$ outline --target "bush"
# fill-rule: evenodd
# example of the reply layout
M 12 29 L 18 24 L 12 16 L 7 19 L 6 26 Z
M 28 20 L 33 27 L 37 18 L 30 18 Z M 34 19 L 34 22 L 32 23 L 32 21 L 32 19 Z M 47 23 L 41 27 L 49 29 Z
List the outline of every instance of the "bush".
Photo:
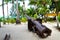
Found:
M 12 23 L 15 23 L 17 21 L 13 19 L 10 19 L 11 24 Z
M 0 17 L 0 22 L 2 22 L 2 19 Z
M 47 21 L 53 21 L 53 18 L 47 18 Z
M 13 18 L 9 18 L 9 19 L 5 21 L 8 23 L 15 23 L 17 21 Z
M 60 23 L 60 16 L 58 16 L 58 19 Z
M 21 22 L 26 22 L 28 20 L 24 17 L 23 16 L 21 20 L 20 18 Z
M 36 19 L 38 15 L 36 14 L 34 14 L 34 19 Z

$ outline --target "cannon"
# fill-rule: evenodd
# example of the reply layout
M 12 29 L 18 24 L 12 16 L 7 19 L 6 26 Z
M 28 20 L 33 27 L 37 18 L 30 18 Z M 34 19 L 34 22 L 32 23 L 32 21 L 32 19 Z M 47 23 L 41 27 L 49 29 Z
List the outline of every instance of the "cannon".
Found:
M 35 19 L 33 19 L 27 15 L 26 16 L 28 20 L 28 29 L 29 31 L 33 31 L 33 32 L 37 33 L 37 36 L 38 34 L 41 38 L 45 38 L 49 36 L 50 36 L 52 31 L 44 25 L 42 24 L 42 20 L 38 18 L 38 19 L 33 20 Z
M 52 31 L 44 25 L 43 25 L 37 21 L 31 21 L 33 22 L 35 27 L 35 31 L 40 37 L 45 38 L 49 36 L 50 36 Z
M 26 15 L 28 22 L 28 30 L 30 31 L 34 30 L 32 28 L 33 24 L 31 20 L 33 20 L 27 15 Z
M 34 22 L 33 24 L 32 20 L 36 21 L 35 20 L 42 24 L 42 19 L 38 18 L 34 20 L 35 19 L 33 19 L 27 15 L 26 15 L 28 22 L 28 30 L 30 31 L 34 30 L 31 28 L 34 28 L 33 25 L 34 27 Z
M 42 19 L 38 18 L 35 20 L 42 24 Z

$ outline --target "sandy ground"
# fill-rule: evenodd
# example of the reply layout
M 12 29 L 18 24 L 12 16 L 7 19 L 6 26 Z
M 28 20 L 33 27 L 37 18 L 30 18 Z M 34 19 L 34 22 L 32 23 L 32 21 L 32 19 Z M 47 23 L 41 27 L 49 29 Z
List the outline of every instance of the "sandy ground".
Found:
M 50 23 L 52 22 L 42 23 L 52 30 L 52 32 L 51 36 L 48 37 L 43 39 L 39 37 L 37 37 L 39 36 L 35 34 L 37 33 L 30 32 L 28 31 L 27 26 L 27 21 L 26 23 L 22 23 L 17 25 L 15 24 L 11 24 L 7 25 L 9 24 L 3 25 L 2 26 L 0 29 L 0 40 L 3 40 L 5 36 L 6 33 L 11 35 L 11 36 L 10 40 L 60 40 L 60 31 L 57 30 L 55 26 L 56 26 L 56 22 L 54 22 Z

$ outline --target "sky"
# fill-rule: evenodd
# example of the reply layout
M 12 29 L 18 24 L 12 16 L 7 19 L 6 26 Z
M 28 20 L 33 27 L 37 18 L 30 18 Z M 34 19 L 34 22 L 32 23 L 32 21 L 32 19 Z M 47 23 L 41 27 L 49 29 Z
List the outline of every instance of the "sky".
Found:
M 7 5 L 4 5 L 4 12 L 6 18 L 7 16 Z M 30 7 L 31 6 L 28 6 L 29 1 L 27 0 L 25 2 L 25 7 L 26 9 Z M 11 6 L 12 8 L 12 4 L 8 3 L 8 12 L 10 15 L 10 11 L 9 13 Z M 3 16 L 2 11 L 2 6 L 0 6 L 0 16 L 1 18 Z M 2 4 L 2 0 L 0 0 L 0 5 Z M 20 2 L 21 5 L 24 5 L 22 4 L 24 3 Z

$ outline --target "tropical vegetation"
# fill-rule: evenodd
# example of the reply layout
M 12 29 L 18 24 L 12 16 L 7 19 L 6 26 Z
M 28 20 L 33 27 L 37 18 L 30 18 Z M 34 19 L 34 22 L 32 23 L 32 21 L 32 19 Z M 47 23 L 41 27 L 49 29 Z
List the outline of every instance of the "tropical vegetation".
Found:
M 15 23 L 16 22 L 16 18 L 17 19 L 22 22 L 26 22 L 27 18 L 26 20 L 25 14 L 26 14 L 36 19 L 36 18 L 40 18 L 38 17 L 42 16 L 42 19 L 45 20 L 45 18 L 47 21 L 47 18 L 46 17 L 48 16 L 45 16 L 48 12 L 49 13 L 55 9 L 57 10 L 55 12 L 57 13 L 58 10 L 58 13 L 60 9 L 60 5 L 57 6 L 59 7 L 56 6 L 56 2 L 55 2 L 52 0 L 29 0 L 29 2 L 30 8 L 26 9 L 25 8 L 25 0 L 2 0 L 2 5 L 3 17 L 2 16 L 3 20 L 3 23 L 7 22 L 10 23 Z M 6 4 L 7 6 L 7 18 L 3 18 L 5 17 L 4 12 L 4 4 Z M 9 2 L 13 5 L 12 6 L 10 10 L 10 15 L 9 17 L 8 8 L 8 4 Z M 22 7 L 19 2 L 18 4 L 18 1 L 23 2 L 23 3 Z M 58 16 L 59 21 L 60 19 L 60 17 Z M 60 4 L 60 0 L 59 2 L 57 4 Z M 32 7 L 33 6 L 35 7 Z M 10 18 L 10 16 L 11 16 L 11 17 Z

